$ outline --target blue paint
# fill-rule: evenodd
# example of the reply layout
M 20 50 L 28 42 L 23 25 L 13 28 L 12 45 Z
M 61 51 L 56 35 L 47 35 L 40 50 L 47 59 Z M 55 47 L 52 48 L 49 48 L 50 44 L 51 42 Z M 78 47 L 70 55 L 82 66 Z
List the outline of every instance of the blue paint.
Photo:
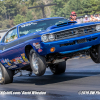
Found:
M 45 30 L 44 30 L 37 32 L 28 34 L 21 37 L 19 36 L 19 32 L 18 28 L 22 25 L 34 22 L 43 21 L 53 19 L 62 18 L 64 17 L 54 17 L 50 18 L 47 18 L 35 20 L 19 24 L 20 25 L 17 25 L 10 29 L 10 30 L 16 27 L 17 28 L 17 32 L 18 38 L 15 40 L 11 42 L 7 43 L 3 43 L 3 39 L 1 41 L 0 45 L 5 47 L 12 43 L 12 45 L 15 41 L 18 42 L 18 44 L 3 50 L 0 50 L 0 60 L 1 62 L 4 66 L 9 68 L 10 67 L 14 65 L 18 66 L 17 67 L 12 69 L 18 69 L 27 65 L 29 65 L 29 63 L 26 63 L 26 65 L 24 60 L 24 64 L 20 63 L 18 64 L 12 63 L 12 65 L 10 66 L 7 65 L 7 63 L 3 63 L 2 59 L 3 60 L 7 59 L 11 60 L 16 58 L 17 57 L 21 57 L 21 54 L 25 54 L 25 58 L 29 61 L 25 53 L 25 48 L 28 45 L 32 46 L 33 49 L 40 55 L 44 56 L 48 54 L 51 54 L 50 49 L 53 47 L 55 47 L 55 51 L 53 52 L 52 53 L 59 53 L 63 54 L 76 52 L 77 51 L 89 49 L 91 46 L 95 45 L 100 44 L 100 32 L 88 35 L 66 39 L 55 41 L 45 43 L 41 41 L 41 35 L 45 34 L 54 33 L 65 30 L 73 29 L 74 28 L 78 28 L 84 26 L 95 25 L 100 24 L 100 22 L 92 22 L 80 24 L 75 23 L 77 22 L 70 23 L 70 22 L 66 24 L 58 25 L 60 26 L 54 25 L 49 27 Z M 78 45 L 76 41 L 78 41 L 78 40 L 86 38 L 88 40 L 94 38 L 97 37 L 97 40 L 90 41 L 79 44 Z M 19 42 L 19 41 L 24 39 L 26 37 L 30 37 L 28 36 L 32 37 L 36 35 L 40 36 L 39 37 L 33 38 L 20 43 L 19 45 Z M 35 46 L 33 46 L 33 43 L 37 43 L 37 42 L 39 43 L 41 47 L 40 49 L 42 49 L 42 52 L 38 52 L 38 49 L 35 48 Z M 72 43 L 74 40 L 75 44 L 74 45 L 64 46 L 60 46 L 61 44 Z M 2 37 L 4 38 L 7 33 Z

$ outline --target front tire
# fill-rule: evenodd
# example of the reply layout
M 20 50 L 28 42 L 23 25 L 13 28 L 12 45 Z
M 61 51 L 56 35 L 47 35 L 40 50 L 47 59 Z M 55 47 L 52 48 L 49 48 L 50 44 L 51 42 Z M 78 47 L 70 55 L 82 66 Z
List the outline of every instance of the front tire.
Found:
M 32 49 L 31 48 L 29 57 L 30 63 L 30 65 L 32 70 L 35 75 L 40 76 L 44 75 L 44 74 L 46 70 L 46 64 L 45 57 L 41 56 Z
M 51 66 L 50 67 L 51 72 L 56 75 L 64 73 L 66 69 L 66 61 L 62 61 L 64 62 L 60 62 Z
M 96 63 L 100 63 L 100 45 L 96 45 L 98 46 L 93 46 L 90 50 L 90 56 L 92 60 Z
M 14 75 L 13 71 L 6 68 L 0 63 L 0 83 L 3 84 L 8 84 L 13 82 L 13 75 Z

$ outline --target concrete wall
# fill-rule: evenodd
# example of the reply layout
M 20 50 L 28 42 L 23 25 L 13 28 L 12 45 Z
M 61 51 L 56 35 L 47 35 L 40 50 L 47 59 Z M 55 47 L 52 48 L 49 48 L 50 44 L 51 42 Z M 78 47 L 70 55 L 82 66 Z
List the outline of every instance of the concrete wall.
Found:
M 0 41 L 1 39 L 8 30 L 9 29 L 4 29 L 6 30 L 0 30 L 0 38 L 1 36 Z

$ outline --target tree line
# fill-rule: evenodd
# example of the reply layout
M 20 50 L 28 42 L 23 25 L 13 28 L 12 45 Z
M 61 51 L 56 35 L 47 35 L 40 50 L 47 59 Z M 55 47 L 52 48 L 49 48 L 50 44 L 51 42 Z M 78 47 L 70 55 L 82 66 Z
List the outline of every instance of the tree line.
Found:
M 28 7 L 31 7 L 41 5 L 45 5 L 51 3 L 56 3 L 57 5 L 45 7 L 45 12 L 47 17 L 55 17 L 59 16 L 60 17 L 64 17 L 69 18 L 71 12 L 74 11 L 76 12 L 78 16 L 82 16 L 86 14 L 90 15 L 93 14 L 100 14 L 100 0 L 0 0 L 0 29 L 5 29 L 13 27 L 13 26 L 18 24 L 24 22 L 28 21 L 42 18 L 43 15 L 42 14 L 41 8 L 28 9 Z

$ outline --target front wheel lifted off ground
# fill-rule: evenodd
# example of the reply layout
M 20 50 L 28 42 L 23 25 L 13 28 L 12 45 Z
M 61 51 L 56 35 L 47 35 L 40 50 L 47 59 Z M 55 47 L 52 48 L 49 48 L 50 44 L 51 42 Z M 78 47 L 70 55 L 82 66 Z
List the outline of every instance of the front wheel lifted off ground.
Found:
M 41 56 L 32 49 L 31 48 L 29 57 L 30 63 L 30 65 L 32 70 L 35 75 L 40 76 L 44 75 L 44 74 L 46 70 L 46 64 L 45 57 L 43 56 Z
M 90 50 L 90 56 L 92 60 L 96 63 L 100 63 L 100 43 L 99 45 L 93 46 Z
M 50 67 L 51 72 L 54 74 L 61 74 L 65 72 L 66 68 L 66 61 L 62 61 L 64 62 L 60 62 L 56 64 L 52 64 Z

